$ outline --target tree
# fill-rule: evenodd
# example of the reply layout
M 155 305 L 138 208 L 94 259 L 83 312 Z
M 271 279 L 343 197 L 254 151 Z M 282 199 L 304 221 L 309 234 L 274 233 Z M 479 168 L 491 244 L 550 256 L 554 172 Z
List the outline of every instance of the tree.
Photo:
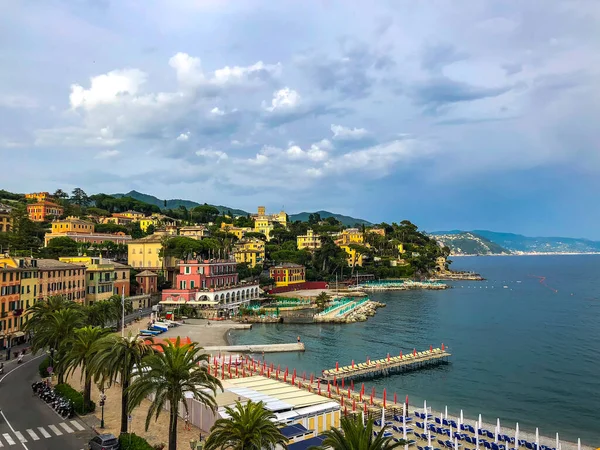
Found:
M 194 343 L 182 345 L 179 336 L 175 342 L 158 343 L 158 352 L 145 357 L 137 378 L 133 381 L 128 389 L 130 397 L 128 408 L 130 412 L 144 400 L 149 394 L 154 393 L 155 397 L 151 404 L 146 418 L 145 429 L 148 430 L 152 417 L 158 418 L 167 402 L 170 406 L 168 450 L 177 450 L 177 425 L 180 401 L 182 401 L 187 413 L 186 393 L 214 410 L 216 406 L 215 397 L 217 388 L 222 389 L 221 382 L 208 372 L 209 360 L 209 355 L 202 352 L 202 347 L 197 347 Z
M 154 225 L 153 224 L 149 224 L 151 225 L 148 225 L 145 231 L 146 236 L 147 235 L 151 235 L 154 234 L 156 230 Z
M 75 329 L 73 335 L 67 342 L 68 347 L 64 353 L 61 363 L 61 365 L 66 375 L 72 374 L 77 367 L 81 367 L 81 378 L 84 382 L 83 396 L 84 408 L 88 412 L 91 408 L 91 386 L 93 374 L 93 367 L 90 363 L 94 357 L 95 351 L 94 345 L 97 341 L 108 333 L 108 330 L 98 327 L 88 326 L 81 328 Z
M 373 419 L 369 419 L 364 426 L 360 415 L 341 417 L 341 428 L 333 428 L 324 432 L 325 438 L 321 445 L 313 448 L 319 450 L 329 449 L 338 450 L 391 450 L 405 445 L 406 444 L 402 439 L 397 442 L 393 441 L 391 437 L 383 437 L 387 427 L 383 427 L 378 433 L 374 434 L 373 427 Z
M 62 189 L 58 189 L 54 192 L 53 197 L 59 200 L 64 199 L 68 199 L 69 197 L 68 193 L 62 190 Z
M 315 302 L 319 311 L 323 311 L 325 308 L 325 304 L 329 301 L 329 297 L 325 291 L 323 291 L 316 297 Z
M 205 446 L 206 450 L 216 450 L 224 448 L 238 450 L 250 450 L 273 449 L 279 444 L 285 448 L 288 440 L 281 432 L 273 420 L 275 419 L 275 414 L 265 408 L 265 404 L 261 401 L 257 403 L 250 400 L 244 405 L 237 401 L 234 409 L 226 405 L 225 409 L 230 418 L 217 420 L 211 429 L 211 433 L 208 438 Z
M 144 357 L 152 353 L 152 347 L 143 340 L 129 333 L 126 337 L 111 335 L 106 336 L 97 341 L 94 345 L 94 356 L 91 362 L 92 369 L 95 374 L 95 379 L 97 383 L 99 381 L 103 384 L 107 382 L 110 384 L 119 379 L 121 386 L 121 433 L 126 433 L 128 429 L 129 393 L 129 388 L 134 368 L 141 365 Z
M 85 308 L 84 312 L 87 314 L 87 323 L 94 326 L 98 326 L 104 328 L 109 323 L 117 321 L 121 315 L 121 307 L 116 308 L 114 303 L 109 301 L 99 301 Z
M 75 188 L 72 192 L 70 200 L 73 203 L 79 206 L 79 207 L 86 206 L 90 203 L 90 199 L 83 189 L 79 188 Z
M 75 309 L 79 309 L 81 305 L 69 300 L 64 295 L 53 295 L 55 296 L 50 296 L 44 301 L 36 301 L 28 310 L 28 319 L 23 328 L 27 332 L 32 333 L 45 327 L 49 318 L 50 314 L 62 310 L 71 308 Z M 32 344 L 32 348 L 35 352 L 46 346 L 36 347 L 36 344 L 44 344 L 46 343 L 36 341 L 35 334 Z
M 78 243 L 74 240 L 68 237 L 64 236 L 60 236 L 54 238 L 50 240 L 45 248 L 41 250 L 42 255 L 48 258 L 54 258 L 56 259 L 62 256 L 70 256 L 77 255 L 78 251 Z

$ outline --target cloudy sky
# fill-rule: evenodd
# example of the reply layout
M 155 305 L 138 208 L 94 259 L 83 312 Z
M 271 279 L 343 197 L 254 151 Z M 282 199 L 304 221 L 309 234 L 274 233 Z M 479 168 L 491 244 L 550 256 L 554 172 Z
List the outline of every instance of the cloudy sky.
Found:
M 0 188 L 18 191 L 84 188 L 88 193 L 140 191 L 162 198 L 183 198 L 252 210 L 259 204 L 292 212 L 324 209 L 376 221 L 412 220 L 426 230 L 479 228 L 536 235 L 562 235 L 600 239 L 600 129 L 598 122 L 600 115 L 600 4 L 596 1 L 451 0 L 411 1 L 255 0 L 24 0 L 16 2 L 2 1 L 0 20 Z

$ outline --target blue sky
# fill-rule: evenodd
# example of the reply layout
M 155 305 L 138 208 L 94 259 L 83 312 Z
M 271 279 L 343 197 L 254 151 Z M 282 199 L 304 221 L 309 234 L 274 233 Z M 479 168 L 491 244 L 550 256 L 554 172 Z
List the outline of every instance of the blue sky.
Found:
M 411 220 L 426 230 L 487 229 L 535 235 L 559 235 L 600 239 L 600 193 L 599 71 L 600 5 L 594 1 L 513 1 L 509 0 L 358 1 L 135 0 L 47 0 L 4 3 L 0 23 L 0 164 L 4 168 L 0 187 L 19 192 L 83 187 L 88 193 L 137 190 L 164 198 L 183 198 L 252 210 L 259 204 L 292 212 L 324 209 L 377 221 Z

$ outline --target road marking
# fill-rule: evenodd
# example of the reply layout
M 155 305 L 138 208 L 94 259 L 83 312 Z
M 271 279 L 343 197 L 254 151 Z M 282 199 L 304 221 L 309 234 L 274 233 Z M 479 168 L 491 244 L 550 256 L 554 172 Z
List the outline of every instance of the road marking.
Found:
M 73 429 L 69 427 L 65 422 L 58 424 L 68 433 L 73 433 L 74 431 Z
M 48 425 L 49 428 L 58 436 L 64 434 L 54 425 Z
M 31 429 L 26 429 L 27 433 L 31 436 L 31 438 L 35 441 L 40 439 L 35 432 Z
M 49 438 L 52 436 L 42 427 L 38 427 L 38 429 L 43 436 L 45 438 Z
M 1 378 L 0 377 L 0 382 L 1 382 L 9 375 L 16 370 L 42 357 L 44 357 L 48 354 L 44 353 L 29 360 L 23 363 L 22 363 L 8 372 Z
M 10 446 L 11 445 L 15 445 L 15 443 L 11 436 L 7 433 L 4 433 L 3 436 Z
M 80 431 L 84 431 L 85 429 L 79 422 L 75 420 L 71 420 L 70 423 L 76 428 Z
M 14 433 L 21 443 L 26 443 L 27 441 L 27 439 L 18 431 L 14 431 Z
M 7 419 L 2 410 L 0 408 L 0 414 L 6 423 L 9 427 L 12 432 L 16 434 L 15 430 Z M 13 442 L 9 435 L 5 434 L 4 433 L 4 437 L 8 439 L 6 440 L 10 442 L 9 443 L 12 441 Z M 21 443 L 22 447 L 26 450 L 29 450 L 27 446 L 22 442 Z

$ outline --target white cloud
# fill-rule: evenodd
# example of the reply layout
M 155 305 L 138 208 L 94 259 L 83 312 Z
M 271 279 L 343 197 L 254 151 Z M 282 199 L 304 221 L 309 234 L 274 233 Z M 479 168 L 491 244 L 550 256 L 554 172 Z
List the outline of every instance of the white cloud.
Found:
M 188 130 L 188 132 L 181 133 L 176 139 L 178 141 L 182 141 L 184 142 L 189 140 L 191 134 Z
M 224 152 L 216 150 L 214 150 L 210 148 L 204 148 L 195 152 L 197 156 L 204 157 L 214 161 L 218 163 L 222 160 L 224 160 L 228 159 L 228 155 Z
M 20 95 L 4 95 L 0 94 L 0 107 L 3 107 L 15 109 L 31 109 L 36 108 L 39 106 L 36 99 L 28 96 Z
M 116 150 L 117 149 L 114 149 L 110 150 L 105 150 L 100 152 L 96 154 L 94 158 L 97 159 L 107 159 L 114 158 L 120 155 L 120 151 Z
M 212 115 L 221 116 L 225 115 L 225 112 L 217 107 L 214 107 L 210 112 Z
M 102 104 L 118 103 L 125 95 L 136 96 L 141 85 L 145 83 L 147 76 L 145 73 L 137 69 L 125 69 L 123 70 L 115 70 L 102 75 L 95 76 L 90 78 L 90 89 L 84 89 L 81 85 L 75 84 L 71 85 L 71 93 L 69 97 L 71 108 L 75 109 L 79 108 L 90 109 Z
M 333 133 L 333 139 L 338 140 L 359 140 L 366 137 L 370 134 L 366 129 L 362 128 L 349 128 L 339 125 L 331 124 L 331 130 Z
M 251 66 L 245 67 L 235 66 L 231 67 L 227 66 L 221 69 L 215 70 L 214 75 L 214 79 L 217 84 L 237 83 L 247 81 L 264 81 L 270 78 L 280 75 L 281 71 L 281 64 L 279 63 L 273 65 L 265 64 L 261 61 L 259 61 Z
M 273 112 L 283 110 L 292 110 L 296 108 L 300 105 L 301 101 L 301 97 L 298 92 L 288 87 L 286 87 L 273 93 L 273 97 L 271 101 L 271 105 L 269 106 L 263 101 L 263 108 L 268 111 Z

